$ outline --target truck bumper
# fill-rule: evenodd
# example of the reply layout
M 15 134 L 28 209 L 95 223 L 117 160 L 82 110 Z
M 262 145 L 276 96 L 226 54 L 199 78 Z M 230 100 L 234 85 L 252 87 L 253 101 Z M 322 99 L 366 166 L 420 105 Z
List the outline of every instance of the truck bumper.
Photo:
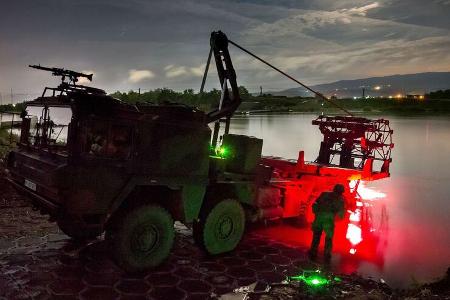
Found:
M 51 215 L 56 215 L 60 208 L 59 205 L 56 204 L 46 199 L 34 192 L 22 185 L 12 179 L 8 177 L 6 177 L 7 181 L 21 194 L 26 196 L 27 198 L 31 200 L 32 204 L 37 207 L 43 209 Z

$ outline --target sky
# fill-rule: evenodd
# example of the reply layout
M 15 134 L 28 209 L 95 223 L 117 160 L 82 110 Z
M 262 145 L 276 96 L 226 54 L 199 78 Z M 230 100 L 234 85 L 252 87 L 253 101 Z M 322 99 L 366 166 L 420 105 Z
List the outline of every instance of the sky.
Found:
M 110 92 L 137 89 L 145 90 L 166 87 L 178 90 L 191 89 L 198 90 L 209 49 L 210 31 L 221 30 L 232 40 L 268 60 L 306 84 L 314 84 L 376 76 L 450 70 L 450 0 L 380 0 L 376 1 L 336 0 L 230 0 L 226 1 L 182 0 L 0 0 L 0 92 L 4 101 L 9 100 L 11 88 L 15 98 L 38 94 L 44 85 L 55 85 L 58 81 L 42 71 L 27 68 L 31 64 L 68 68 L 95 74 L 93 84 Z M 246 86 L 252 91 L 257 91 L 261 85 L 264 90 L 278 90 L 297 86 L 230 45 L 230 52 L 237 74 L 238 84 Z M 207 88 L 219 88 L 214 67 L 209 73 Z

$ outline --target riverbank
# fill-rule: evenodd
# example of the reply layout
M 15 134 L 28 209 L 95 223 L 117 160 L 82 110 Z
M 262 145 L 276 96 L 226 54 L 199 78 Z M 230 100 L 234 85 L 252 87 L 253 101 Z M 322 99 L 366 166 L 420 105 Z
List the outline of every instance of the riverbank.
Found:
M 350 112 L 356 115 L 382 115 L 405 116 L 450 116 L 450 100 L 427 100 L 405 99 L 338 99 L 333 102 Z M 294 97 L 290 98 L 286 97 L 276 97 L 267 96 L 263 97 L 254 97 L 243 102 L 240 107 L 238 113 L 243 114 L 278 113 L 299 112 L 303 113 L 326 114 L 343 114 L 342 110 L 330 103 L 325 101 L 311 98 L 306 98 Z
M 356 300 L 369 299 L 373 300 L 392 299 L 406 299 L 410 300 L 423 299 L 450 299 L 450 294 L 449 290 L 450 282 L 450 267 L 444 277 L 437 281 L 429 284 L 418 285 L 407 290 L 396 290 L 389 287 L 386 283 L 362 277 L 356 274 L 346 275 L 336 275 L 325 271 L 317 272 L 311 272 L 308 278 L 303 275 L 291 277 L 282 282 L 269 284 L 254 284 L 236 289 L 233 293 L 232 292 L 218 299 L 225 300 L 239 298 L 231 298 L 236 295 L 245 296 L 250 300 L 268 300 L 291 299 L 351 299 Z
M 332 102 L 348 111 L 357 115 L 380 115 L 409 116 L 450 116 L 450 99 L 420 99 L 398 98 L 377 98 L 361 99 L 333 99 Z M 320 114 L 343 114 L 341 110 L 331 103 L 322 99 L 306 97 L 291 97 L 267 95 L 259 96 L 255 96 L 244 93 L 237 114 L 283 113 L 292 112 L 298 112 Z M 220 97 L 220 93 L 216 90 L 201 95 L 192 93 L 178 93 L 164 89 L 156 91 L 142 94 L 138 94 L 133 92 L 125 93 L 115 93 L 111 95 L 127 103 L 133 104 L 140 103 L 153 103 L 155 104 L 168 102 L 180 103 L 199 108 L 200 110 L 207 111 L 212 110 Z M 14 106 L 10 105 L 6 105 L 0 106 L 0 112 L 13 112 L 20 113 L 24 108 L 24 103 L 19 103 Z

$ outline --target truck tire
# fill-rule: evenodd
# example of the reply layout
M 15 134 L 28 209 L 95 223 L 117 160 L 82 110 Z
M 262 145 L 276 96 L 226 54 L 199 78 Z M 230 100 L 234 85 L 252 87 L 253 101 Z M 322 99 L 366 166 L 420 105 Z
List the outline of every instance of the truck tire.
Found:
M 77 241 L 82 241 L 94 239 L 100 235 L 103 231 L 101 227 L 85 227 L 73 217 L 68 215 L 63 215 L 57 219 L 57 224 L 62 232 L 73 239 Z
M 231 199 L 227 199 L 219 201 L 215 201 L 208 205 L 207 202 L 205 207 L 201 212 L 199 221 L 193 223 L 193 231 L 194 239 L 198 245 L 202 247 L 205 251 L 212 255 L 228 252 L 234 250 L 242 238 L 245 228 L 245 215 L 243 207 L 237 200 Z
M 115 226 L 108 229 L 106 234 L 107 238 L 111 243 L 114 258 L 118 265 L 124 270 L 128 272 L 139 272 L 159 265 L 169 256 L 174 240 L 174 222 L 169 212 L 162 207 L 156 204 L 144 204 L 146 205 L 137 206 L 123 213 Z

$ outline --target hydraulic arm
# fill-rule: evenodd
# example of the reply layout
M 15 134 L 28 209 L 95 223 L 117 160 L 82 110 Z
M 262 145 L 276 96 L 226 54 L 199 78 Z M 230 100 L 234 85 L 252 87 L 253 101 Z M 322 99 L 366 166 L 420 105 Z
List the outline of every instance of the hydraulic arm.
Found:
M 221 91 L 222 93 L 219 105 L 215 110 L 208 112 L 207 117 L 207 122 L 209 123 L 217 121 L 223 118 L 229 119 L 234 113 L 241 103 L 239 92 L 236 79 L 236 75 L 230 56 L 228 49 L 228 38 L 222 31 L 216 31 L 211 33 L 210 45 L 214 56 L 221 87 Z

